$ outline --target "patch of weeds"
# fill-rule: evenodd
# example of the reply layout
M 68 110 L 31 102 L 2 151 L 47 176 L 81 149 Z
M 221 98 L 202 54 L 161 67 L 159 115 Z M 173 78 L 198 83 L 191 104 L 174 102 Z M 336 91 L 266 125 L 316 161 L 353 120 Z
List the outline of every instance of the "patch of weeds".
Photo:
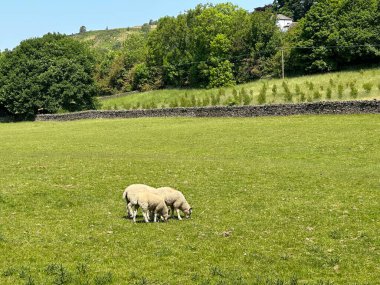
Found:
M 72 277 L 69 271 L 61 264 L 50 264 L 46 267 L 45 272 L 46 274 L 50 276 L 54 276 L 53 283 L 51 284 L 58 285 L 62 285 L 70 283 L 72 279 Z
M 1 233 L 0 234 L 0 243 L 5 243 L 6 241 L 6 240 L 5 236 Z
M 340 260 L 340 258 L 336 256 L 332 257 L 327 258 L 326 263 L 329 267 L 335 266 L 335 265 L 339 264 Z
M 81 276 L 86 276 L 88 274 L 89 270 L 89 268 L 87 264 L 83 263 L 79 263 L 78 265 L 77 263 L 76 269 L 77 273 Z
M 19 269 L 18 276 L 19 278 L 24 279 L 28 277 L 29 275 L 30 277 L 30 272 L 29 268 L 23 266 Z
M 2 276 L 5 277 L 10 277 L 16 274 L 17 272 L 17 270 L 15 268 L 11 267 L 7 268 L 7 269 L 3 271 Z
M 171 249 L 167 248 L 163 248 L 159 249 L 159 250 L 155 252 L 155 256 L 160 257 L 164 257 L 171 256 L 172 254 L 172 253 Z
M 140 278 L 142 279 L 138 279 L 140 280 L 134 282 L 133 284 L 136 285 L 147 285 L 152 284 L 147 278 L 143 277 Z
M 34 280 L 31 275 L 28 275 L 26 279 L 24 284 L 27 285 L 34 285 L 36 284 Z
M 210 274 L 211 276 L 215 276 L 224 277 L 224 275 L 221 269 L 215 266 L 214 266 L 210 268 Z
M 289 281 L 279 278 L 273 278 L 267 277 L 265 278 L 258 276 L 254 282 L 253 284 L 256 285 L 298 285 L 298 279 L 295 277 L 294 276 L 289 279 Z
M 107 272 L 107 273 L 95 276 L 94 280 L 94 284 L 97 285 L 102 285 L 111 284 L 113 281 L 113 277 L 111 272 Z
M 328 235 L 331 239 L 338 240 L 336 239 L 341 239 L 342 235 L 340 231 L 335 229 L 335 230 L 330 231 Z

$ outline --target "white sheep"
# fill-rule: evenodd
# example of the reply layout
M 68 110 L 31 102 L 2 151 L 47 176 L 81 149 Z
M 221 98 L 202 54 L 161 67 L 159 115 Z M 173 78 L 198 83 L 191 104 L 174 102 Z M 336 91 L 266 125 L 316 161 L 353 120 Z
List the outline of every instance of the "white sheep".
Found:
M 152 192 L 154 193 L 156 189 L 150 186 L 143 184 L 132 184 L 127 187 L 123 193 L 123 198 L 126 202 L 126 207 L 128 219 L 133 217 L 133 212 L 132 207 L 131 200 L 135 199 L 137 194 L 147 192 Z
M 172 215 L 173 217 L 174 213 L 174 209 L 177 213 L 178 219 L 182 220 L 180 213 L 180 210 L 184 212 L 186 216 L 186 218 L 190 218 L 192 211 L 192 209 L 189 204 L 186 200 L 182 192 L 179 191 L 170 187 L 161 187 L 156 189 L 150 190 L 157 193 L 162 197 L 163 197 L 167 206 L 171 207 Z
M 143 212 L 143 216 L 146 223 L 150 222 L 149 221 L 149 212 L 154 213 L 154 222 L 157 222 L 157 218 L 158 214 L 164 221 L 167 221 L 169 216 L 168 212 L 168 208 L 165 203 L 164 199 L 160 196 L 149 192 L 136 192 L 131 198 L 130 202 L 133 208 L 133 213 L 132 217 L 134 222 L 136 222 L 136 218 L 137 212 L 138 207 L 141 207 Z

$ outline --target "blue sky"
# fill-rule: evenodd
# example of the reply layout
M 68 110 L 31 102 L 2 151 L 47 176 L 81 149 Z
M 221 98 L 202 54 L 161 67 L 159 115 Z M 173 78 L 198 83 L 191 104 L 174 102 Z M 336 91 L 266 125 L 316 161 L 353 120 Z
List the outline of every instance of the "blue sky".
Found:
M 194 7 L 200 3 L 222 3 L 227 1 L 174 0 L 136 0 L 132 1 L 128 0 L 95 0 L 91 1 L 87 0 L 63 0 L 59 1 L 49 0 L 12 0 L 8 1 L 2 1 L 0 8 L 0 50 L 11 49 L 18 45 L 22 40 L 35 37 L 39 37 L 49 32 L 57 32 L 67 34 L 77 33 L 82 25 L 86 26 L 87 30 L 100 30 L 108 27 L 109 29 L 140 25 L 147 22 L 151 19 L 155 20 L 166 15 L 175 16 L 182 12 Z M 270 0 L 229 0 L 233 3 L 247 10 L 251 11 L 256 7 L 274 2 Z

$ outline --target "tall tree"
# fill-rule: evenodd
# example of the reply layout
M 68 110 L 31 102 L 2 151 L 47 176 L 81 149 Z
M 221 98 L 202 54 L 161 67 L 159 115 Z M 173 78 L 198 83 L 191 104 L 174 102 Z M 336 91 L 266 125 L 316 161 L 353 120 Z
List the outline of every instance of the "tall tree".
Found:
M 94 63 L 94 59 L 90 51 L 84 45 L 77 41 L 66 36 L 55 34 L 47 34 L 41 38 L 37 38 L 24 41 L 17 47 L 11 51 L 6 53 L 4 58 L 0 61 L 0 104 L 10 113 L 22 117 L 32 116 L 38 112 L 54 113 L 61 109 L 69 111 L 73 111 L 94 108 L 95 104 L 94 96 L 96 95 L 96 89 L 93 77 Z
M 380 53 L 378 45 L 379 37 L 378 5 L 379 0 L 319 0 L 312 8 L 297 28 L 293 40 L 296 46 L 291 55 L 291 59 L 295 65 L 309 72 L 315 72 L 335 70 L 345 65 L 352 65 L 360 63 L 372 63 L 379 62 L 380 58 Z
M 273 3 L 274 11 L 278 13 L 281 13 L 293 18 L 293 20 L 297 21 L 305 16 L 308 11 L 309 11 L 313 4 L 317 2 L 317 0 L 275 0 Z

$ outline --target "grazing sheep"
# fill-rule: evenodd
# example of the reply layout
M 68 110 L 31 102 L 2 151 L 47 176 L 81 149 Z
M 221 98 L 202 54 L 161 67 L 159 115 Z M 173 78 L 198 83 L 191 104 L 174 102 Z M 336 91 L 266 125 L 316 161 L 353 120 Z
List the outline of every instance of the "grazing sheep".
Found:
M 157 216 L 159 215 L 165 221 L 167 221 L 169 216 L 168 212 L 168 208 L 165 203 L 164 199 L 160 196 L 149 192 L 136 192 L 131 199 L 130 202 L 133 208 L 133 221 L 136 222 L 136 218 L 137 212 L 138 207 L 141 207 L 143 212 L 143 216 L 146 223 L 150 222 L 149 221 L 149 212 L 154 213 L 154 222 L 157 222 Z
M 135 198 L 138 193 L 151 192 L 155 191 L 156 189 L 150 186 L 142 184 L 132 184 L 127 187 L 123 193 L 123 198 L 126 202 L 127 217 L 132 219 L 133 215 L 131 200 Z
M 186 216 L 186 218 L 190 218 L 192 211 L 192 209 L 186 200 L 183 194 L 179 191 L 170 187 L 161 187 L 156 189 L 156 191 L 160 196 L 164 198 L 166 205 L 171 207 L 172 215 L 174 215 L 174 209 L 177 213 L 178 219 L 182 220 L 180 213 L 180 210 L 184 212 Z

